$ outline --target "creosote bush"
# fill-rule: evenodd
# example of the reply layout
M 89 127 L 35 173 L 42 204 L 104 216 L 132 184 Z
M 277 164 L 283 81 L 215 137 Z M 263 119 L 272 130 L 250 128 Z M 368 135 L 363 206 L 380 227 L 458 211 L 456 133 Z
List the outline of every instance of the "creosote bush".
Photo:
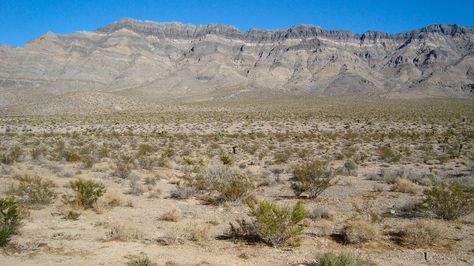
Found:
M 260 240 L 272 246 L 276 247 L 287 244 L 292 245 L 298 245 L 301 239 L 300 236 L 303 231 L 303 227 L 299 224 L 305 217 L 306 211 L 302 202 L 297 202 L 295 206 L 291 209 L 288 205 L 280 206 L 273 202 L 264 200 L 257 203 L 253 202 L 249 202 L 248 204 L 250 208 L 249 216 L 253 219 L 249 222 L 243 219 L 236 221 L 236 224 L 230 223 L 230 235 L 235 238 L 243 238 L 247 240 Z
M 474 187 L 468 185 L 464 185 L 458 182 L 453 182 L 449 183 L 443 182 L 438 185 L 424 191 L 425 197 L 424 204 L 428 210 L 432 212 L 439 217 L 446 220 L 454 220 L 460 217 L 471 213 L 474 208 Z
M 351 253 L 343 253 L 337 254 L 333 253 L 329 252 L 331 253 L 326 253 L 319 257 L 317 260 L 319 266 L 365 266 L 372 265 L 365 259 L 364 259 L 359 255 L 358 255 Z
M 300 196 L 304 193 L 311 198 L 317 197 L 319 195 L 325 190 L 331 186 L 331 181 L 333 178 L 333 172 L 329 169 L 327 161 L 316 160 L 298 165 L 293 168 L 294 180 L 291 186 L 296 195 Z
M 203 196 L 203 199 L 215 204 L 219 204 L 225 202 L 230 202 L 236 204 L 244 202 L 251 197 L 255 186 L 253 181 L 248 177 L 239 173 L 239 171 L 235 168 L 223 165 L 209 165 L 200 171 L 195 178 L 189 178 L 185 184 L 181 185 L 172 193 L 171 197 L 176 198 L 186 198 L 197 194 Z
M 86 209 L 92 208 L 94 204 L 106 191 L 105 186 L 101 183 L 92 181 L 92 180 L 78 179 L 70 182 L 71 189 L 75 192 L 74 202 Z
M 41 177 L 36 176 L 32 177 L 27 175 L 14 177 L 19 181 L 18 186 L 13 186 L 9 192 L 12 195 L 16 197 L 19 202 L 26 205 L 35 207 L 52 203 L 55 198 L 57 194 L 52 189 L 55 185 L 51 181 L 42 179 Z
M 20 224 L 22 219 L 19 213 L 19 205 L 14 198 L 10 197 L 0 199 L 0 247 L 6 246 L 10 240 L 11 235 L 15 234 Z

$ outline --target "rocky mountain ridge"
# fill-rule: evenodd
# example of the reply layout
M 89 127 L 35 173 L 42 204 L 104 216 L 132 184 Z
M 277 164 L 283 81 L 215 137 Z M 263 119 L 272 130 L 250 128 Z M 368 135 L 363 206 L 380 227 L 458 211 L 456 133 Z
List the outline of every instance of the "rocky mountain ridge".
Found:
M 146 102 L 145 106 L 174 101 L 222 100 L 253 95 L 279 95 L 296 94 L 323 96 L 354 95 L 368 97 L 441 97 L 474 98 L 474 27 L 455 25 L 431 25 L 423 28 L 395 34 L 371 31 L 361 34 L 340 30 L 325 30 L 316 26 L 302 25 L 276 30 L 259 30 L 253 29 L 243 32 L 234 27 L 222 25 L 196 25 L 177 23 L 162 23 L 124 19 L 89 32 L 84 31 L 61 35 L 49 32 L 20 47 L 0 46 L 0 110 L 5 112 L 23 110 L 34 113 L 75 112 L 88 112 L 96 108 L 108 110 L 138 109 L 136 102 Z M 106 105 L 96 99 L 103 99 Z

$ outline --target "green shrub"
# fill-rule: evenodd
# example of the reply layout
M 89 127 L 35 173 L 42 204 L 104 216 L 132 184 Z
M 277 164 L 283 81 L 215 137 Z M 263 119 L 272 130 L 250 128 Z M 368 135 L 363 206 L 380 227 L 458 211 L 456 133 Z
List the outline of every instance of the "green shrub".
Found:
M 233 160 L 233 157 L 230 155 L 222 151 L 221 151 L 220 155 L 220 159 L 224 165 L 228 165 L 232 164 Z
M 280 246 L 285 244 L 296 245 L 300 243 L 303 227 L 298 224 L 305 218 L 306 211 L 302 202 L 298 202 L 292 209 L 287 205 L 281 207 L 273 202 L 264 200 L 258 203 L 253 202 L 249 203 L 250 210 L 249 215 L 252 219 L 252 221 L 248 222 L 242 219 L 237 221 L 235 225 L 230 222 L 230 235 L 237 238 L 254 239 L 258 239 L 274 247 Z
M 19 205 L 14 198 L 10 197 L 8 198 L 4 198 L 0 199 L 0 246 L 5 246 L 10 240 L 11 235 L 15 234 L 21 222 L 21 217 L 18 209 Z
M 308 197 L 312 198 L 316 197 L 329 187 L 331 186 L 331 181 L 333 177 L 333 173 L 328 166 L 329 165 L 327 161 L 315 160 L 310 162 L 301 164 L 293 168 L 294 180 L 291 187 L 297 196 L 299 196 L 303 193 L 307 193 Z
M 472 186 L 464 185 L 458 182 L 449 183 L 443 182 L 438 185 L 424 191 L 425 197 L 424 204 L 428 210 L 432 212 L 439 217 L 446 220 L 453 220 L 465 215 L 471 213 L 474 208 L 474 189 Z
M 16 196 L 18 201 L 26 205 L 31 206 L 39 206 L 49 204 L 56 198 L 56 194 L 51 188 L 55 186 L 51 181 L 45 180 L 38 176 L 32 177 L 27 175 L 23 176 L 15 177 L 19 182 L 17 186 L 11 188 L 10 194 Z
M 220 182 L 216 184 L 212 189 L 219 193 L 218 200 L 221 201 L 227 202 L 240 203 L 244 201 L 251 196 L 252 192 L 255 187 L 251 179 L 245 176 L 241 175 L 233 175 L 230 179 L 225 182 Z
M 141 258 L 137 258 L 133 259 L 128 262 L 127 261 L 127 266 L 152 266 L 154 265 L 151 260 L 147 257 L 143 257 Z
M 350 253 L 342 253 L 338 254 L 330 253 L 326 253 L 317 259 L 317 261 L 319 266 L 363 266 L 370 265 L 370 263 L 366 260 L 362 258 L 358 255 Z
M 70 185 L 72 190 L 75 192 L 75 202 L 81 206 L 87 209 L 92 208 L 94 203 L 106 192 L 105 186 L 101 183 L 92 181 L 93 180 L 76 179 L 78 180 L 71 181 Z

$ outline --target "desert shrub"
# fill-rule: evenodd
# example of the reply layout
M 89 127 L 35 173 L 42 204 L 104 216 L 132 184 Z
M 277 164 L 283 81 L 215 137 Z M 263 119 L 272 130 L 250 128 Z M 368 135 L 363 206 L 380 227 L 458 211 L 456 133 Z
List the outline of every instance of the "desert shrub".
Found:
M 20 224 L 22 219 L 19 213 L 19 205 L 12 196 L 7 198 L 1 198 L 0 201 L 0 246 L 2 247 L 6 245 L 10 240 L 11 235 L 15 234 Z
M 63 158 L 68 162 L 76 162 L 81 160 L 81 159 L 80 155 L 70 150 L 65 150 L 63 153 Z
M 230 154 L 226 153 L 223 151 L 221 151 L 220 155 L 219 159 L 220 157 L 221 162 L 225 165 L 230 165 L 232 164 L 234 159 L 233 158 Z
M 326 253 L 316 259 L 319 266 L 365 266 L 372 265 L 365 259 L 364 259 L 359 255 L 358 255 L 351 253 L 342 253 L 338 254 L 332 253 Z
M 75 202 L 81 206 L 87 209 L 92 208 L 94 203 L 106 192 L 105 186 L 101 183 L 92 181 L 91 180 L 78 179 L 70 182 L 71 189 L 75 192 Z
M 175 209 L 172 210 L 161 215 L 159 219 L 164 221 L 177 222 L 179 218 L 179 212 Z
M 140 181 L 140 177 L 134 174 L 129 177 L 130 181 L 128 194 L 136 195 L 138 196 L 143 194 L 145 190 Z
M 264 200 L 258 203 L 253 202 L 249 203 L 250 210 L 249 215 L 252 219 L 252 221 L 248 222 L 242 219 L 237 221 L 235 225 L 231 223 L 230 233 L 232 237 L 250 239 L 258 239 L 266 243 L 275 247 L 287 244 L 294 245 L 298 244 L 300 240 L 300 236 L 303 231 L 303 227 L 298 224 L 305 218 L 306 211 L 302 202 L 298 202 L 292 209 L 288 205 L 280 206 L 273 202 Z
M 140 144 L 138 149 L 137 156 L 138 157 L 144 156 L 148 155 L 157 151 L 157 147 L 154 146 L 149 144 L 143 143 L 144 144 Z
M 113 175 L 123 179 L 128 178 L 132 170 L 131 165 L 127 162 L 123 161 L 119 161 L 116 163 L 116 167 L 113 173 Z
M 356 163 L 351 159 L 348 159 L 344 164 L 344 168 L 347 172 L 349 175 L 354 174 L 358 167 Z
M 130 240 L 138 240 L 143 238 L 143 234 L 137 227 L 127 224 L 116 224 L 111 227 L 109 231 L 106 232 L 106 239 L 109 240 L 129 241 Z
M 401 155 L 396 151 L 387 146 L 379 146 L 377 149 L 378 154 L 379 154 L 382 159 L 389 163 L 392 163 L 399 162 L 401 158 Z
M 238 169 L 223 165 L 212 165 L 202 169 L 195 178 L 190 178 L 184 186 L 192 187 L 197 192 L 201 194 L 208 194 L 207 200 L 217 204 L 224 202 L 231 202 L 237 204 L 245 201 L 251 196 L 255 186 L 252 180 L 248 177 L 239 173 Z
M 154 157 L 150 156 L 142 156 L 137 159 L 139 166 L 143 169 L 152 169 L 156 163 L 156 162 L 158 159 Z
M 427 209 L 442 219 L 453 220 L 472 212 L 474 208 L 474 189 L 472 186 L 464 185 L 458 182 L 453 182 L 449 183 L 443 182 L 438 185 L 424 191 L 425 197 L 424 203 Z
M 95 163 L 95 158 L 93 156 L 87 155 L 83 155 L 81 158 L 82 166 L 83 168 L 87 168 L 88 169 L 92 168 Z
M 186 227 L 185 234 L 187 239 L 196 242 L 201 243 L 205 243 L 209 241 L 211 239 L 210 234 L 210 226 L 207 224 L 203 225 L 199 225 L 195 223 L 191 223 Z
M 17 145 L 11 147 L 6 151 L 0 153 L 0 162 L 8 165 L 18 161 L 22 153 L 21 147 Z
M 379 230 L 375 225 L 364 220 L 352 220 L 347 222 L 342 229 L 341 233 L 346 243 L 357 244 L 368 242 L 377 239 L 379 235 Z
M 219 202 L 225 202 L 240 203 L 244 201 L 251 196 L 252 192 L 254 188 L 254 185 L 250 178 L 242 175 L 235 175 L 226 180 L 223 182 L 218 182 L 211 188 L 219 193 L 217 200 Z
M 320 194 L 325 190 L 331 186 L 331 181 L 333 177 L 332 171 L 330 170 L 326 161 L 315 160 L 310 162 L 298 165 L 293 168 L 294 180 L 291 186 L 296 195 L 299 196 L 303 193 L 305 193 L 311 198 L 317 197 Z
M 312 211 L 308 213 L 308 217 L 312 219 L 330 219 L 334 216 L 334 212 L 325 207 L 319 206 L 317 206 L 311 210 Z
M 400 233 L 400 241 L 402 245 L 414 247 L 423 248 L 430 246 L 437 243 L 444 231 L 436 224 L 432 221 L 424 220 L 417 220 L 416 222 L 404 227 Z
M 368 200 L 366 200 L 363 204 L 359 205 L 357 203 L 353 202 L 352 207 L 353 205 L 354 210 L 357 214 L 354 218 L 360 219 L 364 219 L 365 221 L 369 221 L 372 223 L 377 223 L 382 221 L 383 217 L 374 210 L 374 206 L 372 202 Z
M 103 144 L 98 148 L 97 153 L 98 157 L 101 158 L 108 157 L 109 155 L 110 150 L 108 145 L 104 143 L 105 144 Z
M 421 188 L 417 185 L 411 181 L 407 179 L 401 178 L 397 178 L 394 183 L 392 187 L 392 191 L 400 192 L 405 193 L 415 194 L 418 192 L 420 192 Z
M 154 265 L 151 260 L 147 257 L 140 257 L 142 258 L 137 258 L 131 259 L 131 260 L 127 262 L 127 266 L 152 266 Z
M 193 165 L 196 163 L 196 160 L 193 158 L 189 156 L 183 156 L 181 159 L 181 163 L 184 165 L 192 166 Z
M 12 187 L 9 193 L 15 196 L 20 203 L 30 206 L 39 206 L 49 204 L 56 198 L 56 193 L 52 189 L 55 185 L 51 181 L 42 179 L 41 177 L 36 176 L 32 177 L 27 175 L 23 176 L 19 176 L 14 178 L 20 182 L 16 186 Z
M 282 163 L 286 163 L 288 160 L 292 155 L 293 151 L 290 149 L 286 149 L 278 151 L 273 155 L 274 159 L 274 163 L 280 164 Z
M 30 154 L 33 160 L 38 160 L 46 151 L 45 147 L 39 146 L 40 147 L 35 147 L 31 149 Z
M 171 192 L 170 195 L 171 198 L 180 199 L 187 199 L 196 195 L 197 193 L 194 187 L 191 186 L 187 184 L 183 185 L 178 185 L 176 189 Z

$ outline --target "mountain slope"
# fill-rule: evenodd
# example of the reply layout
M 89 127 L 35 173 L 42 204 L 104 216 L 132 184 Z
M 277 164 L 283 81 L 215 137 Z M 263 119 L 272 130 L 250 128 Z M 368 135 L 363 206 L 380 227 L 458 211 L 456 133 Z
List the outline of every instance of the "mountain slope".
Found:
M 110 109 L 130 108 L 136 99 L 145 99 L 149 102 L 167 102 L 171 100 L 200 100 L 239 97 L 247 92 L 257 91 L 263 93 L 329 95 L 361 95 L 387 97 L 451 97 L 472 98 L 474 94 L 474 28 L 456 25 L 434 25 L 402 33 L 392 34 L 372 31 L 362 34 L 354 34 L 348 31 L 324 30 L 315 26 L 300 25 L 275 31 L 253 30 L 242 32 L 233 27 L 221 25 L 193 25 L 177 23 L 142 22 L 130 19 L 123 19 L 91 32 L 78 32 L 62 35 L 49 32 L 31 41 L 25 46 L 16 48 L 0 45 L 0 109 L 5 110 L 19 110 L 23 108 L 47 104 L 53 105 L 64 98 L 74 99 L 82 95 L 99 95 L 105 100 L 114 101 L 118 98 L 131 103 Z M 55 110 L 60 112 L 62 108 L 46 108 L 40 110 Z

